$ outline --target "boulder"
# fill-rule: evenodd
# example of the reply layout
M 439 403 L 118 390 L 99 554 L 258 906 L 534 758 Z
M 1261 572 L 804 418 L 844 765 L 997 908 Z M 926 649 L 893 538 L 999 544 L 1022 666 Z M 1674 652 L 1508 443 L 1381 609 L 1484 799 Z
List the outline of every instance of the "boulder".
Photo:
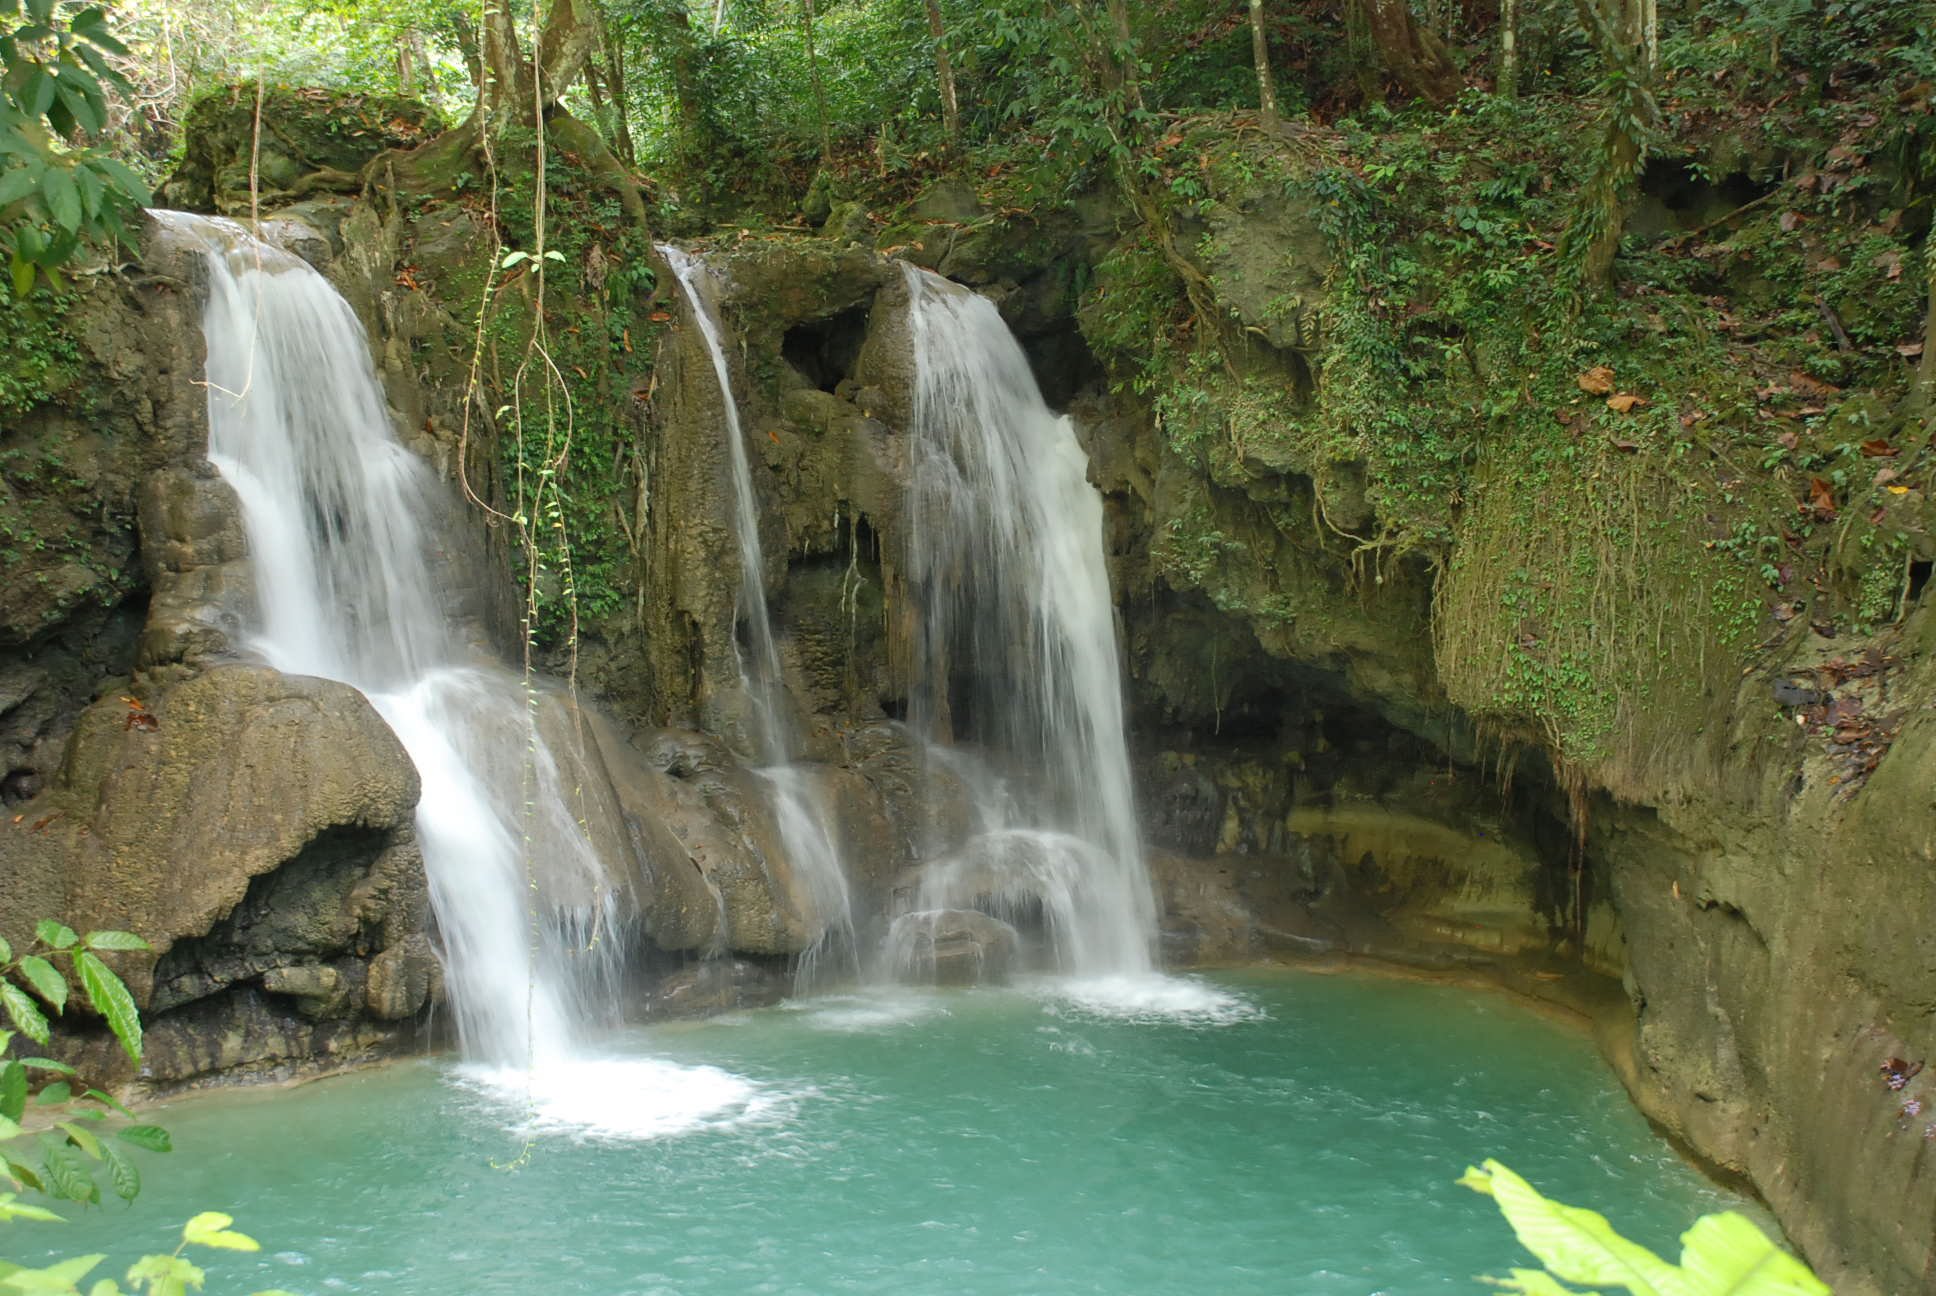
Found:
M 668 975 L 647 995 L 645 1013 L 652 1018 L 696 1018 L 743 1009 L 769 1006 L 783 999 L 790 983 L 783 974 L 765 965 L 741 959 L 710 959 Z
M 889 932 L 886 957 L 895 978 L 915 983 L 957 986 L 1004 983 L 1016 961 L 1020 941 L 1014 927 L 980 911 L 969 909 L 930 909 L 902 915 L 895 920 Z

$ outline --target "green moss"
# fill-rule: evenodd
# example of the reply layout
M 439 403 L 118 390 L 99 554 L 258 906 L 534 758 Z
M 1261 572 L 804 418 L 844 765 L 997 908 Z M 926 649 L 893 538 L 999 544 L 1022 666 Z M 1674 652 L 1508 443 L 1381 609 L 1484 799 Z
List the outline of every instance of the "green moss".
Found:
M 489 483 L 472 483 L 512 525 L 512 572 L 534 613 L 530 630 L 534 649 L 543 655 L 570 651 L 574 638 L 632 604 L 632 556 L 625 518 L 637 488 L 636 438 L 659 323 L 651 319 L 655 284 L 645 237 L 628 221 L 618 195 L 566 154 L 553 152 L 548 166 L 543 330 L 538 330 L 532 173 L 506 167 L 500 178 L 496 214 L 502 245 L 483 333 L 480 403 L 494 412 Z M 448 330 L 441 360 L 450 381 L 462 386 L 468 373 L 489 245 L 474 239 L 434 271 L 434 289 L 458 327 Z M 454 201 L 476 207 L 475 179 L 460 175 Z M 425 219 L 445 198 L 419 197 Z M 511 142 L 500 151 L 500 159 L 524 156 Z M 418 228 L 431 230 L 438 222 L 422 219 Z
M 18 415 L 63 392 L 74 379 L 80 359 L 78 347 L 66 324 L 73 299 L 69 295 L 41 293 L 22 300 L 0 294 L 0 335 L 8 339 L 5 355 L 0 360 L 0 420 Z
M 1408 554 L 1436 573 L 1431 628 L 1439 677 L 1453 701 L 1493 729 L 1546 744 L 1567 767 L 1628 790 L 1673 779 L 1731 706 L 1742 669 L 1783 624 L 1838 620 L 1869 628 L 1898 616 L 1905 555 L 1928 538 L 1896 510 L 1927 497 L 1932 453 L 1891 439 L 1904 370 L 1891 342 L 1921 328 L 1915 248 L 1874 198 L 1886 180 L 1844 155 L 1841 179 L 1785 191 L 1698 243 L 1670 233 L 1629 245 L 1617 294 L 1581 301 L 1555 251 L 1589 167 L 1576 141 L 1594 136 L 1590 106 L 1470 97 L 1456 114 L 1385 112 L 1290 146 L 1201 117 L 1151 151 L 1143 166 L 1175 229 L 1205 231 L 1191 253 L 1215 298 L 1208 313 L 1148 234 L 1126 240 L 1101 264 L 1079 319 L 1121 390 L 1150 404 L 1167 453 L 1216 489 L 1166 515 L 1156 552 L 1160 574 L 1263 626 L 1295 610 L 1259 571 L 1252 528 L 1234 526 L 1225 491 L 1272 512 L 1270 525 L 1320 570 L 1381 578 Z M 1238 245 L 1287 211 L 1309 213 L 1328 256 L 1321 302 L 1296 289 L 1295 269 Z M 1308 241 L 1280 231 L 1264 240 L 1285 258 L 1311 256 Z M 1255 284 L 1274 276 L 1284 291 L 1259 303 Z M 1219 280 L 1224 265 L 1242 266 L 1246 284 Z

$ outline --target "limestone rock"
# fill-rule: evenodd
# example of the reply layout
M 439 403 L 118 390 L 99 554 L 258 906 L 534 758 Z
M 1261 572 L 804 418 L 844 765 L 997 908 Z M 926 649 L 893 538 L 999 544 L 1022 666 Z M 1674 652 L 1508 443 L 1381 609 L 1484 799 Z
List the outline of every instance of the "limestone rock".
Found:
M 439 965 L 427 938 L 420 933 L 412 933 L 399 942 L 383 950 L 370 961 L 366 989 L 366 1006 L 370 1015 L 382 1021 L 402 1021 L 414 1016 L 430 999 L 432 990 L 439 980 Z
M 744 959 L 710 959 L 664 977 L 648 995 L 643 1009 L 652 1018 L 688 1018 L 709 1016 L 737 1010 L 769 1006 L 782 1000 L 789 986 L 786 977 L 767 966 Z
M 888 937 L 887 956 L 897 978 L 917 983 L 958 986 L 1006 982 L 1017 955 L 1019 940 L 1014 927 L 976 909 L 936 909 L 905 914 L 895 920 Z
M 256 598 L 240 507 L 232 488 L 206 464 L 191 466 L 168 465 L 151 474 L 139 495 L 137 516 L 142 542 L 143 562 L 152 592 L 138 660 L 145 667 L 177 662 L 196 663 L 233 650 L 254 615 Z

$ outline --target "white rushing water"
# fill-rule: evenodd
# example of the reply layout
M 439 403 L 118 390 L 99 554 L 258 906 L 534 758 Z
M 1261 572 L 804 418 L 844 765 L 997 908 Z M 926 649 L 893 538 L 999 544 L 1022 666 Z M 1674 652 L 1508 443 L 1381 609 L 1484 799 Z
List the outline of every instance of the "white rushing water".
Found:
M 619 887 L 576 816 L 577 799 L 534 720 L 543 697 L 499 664 L 466 660 L 445 618 L 425 561 L 430 541 L 417 519 L 437 515 L 437 484 L 423 464 L 395 441 L 362 327 L 345 301 L 306 263 L 223 220 L 156 212 L 159 222 L 204 249 L 210 277 L 205 315 L 210 461 L 234 487 L 242 505 L 261 608 L 252 648 L 279 670 L 336 679 L 362 689 L 404 745 L 422 778 L 416 825 L 441 940 L 447 989 L 473 1082 L 521 1101 L 532 1128 L 567 1126 L 646 1137 L 698 1126 L 753 1102 L 752 1085 L 718 1071 L 590 1053 L 585 1029 L 615 1021 L 621 970 Z
M 523 681 L 501 669 L 462 660 L 429 577 L 419 517 L 433 515 L 436 484 L 423 464 L 395 441 L 361 325 L 340 295 L 306 263 L 225 221 L 170 215 L 169 222 L 203 240 L 211 275 L 205 316 L 210 461 L 234 487 L 242 505 L 262 614 L 251 646 L 279 670 L 340 680 L 364 691 L 405 746 L 423 781 L 416 822 L 441 934 L 451 999 L 466 1055 L 502 1065 L 570 1054 L 576 1023 L 598 1019 L 617 979 L 612 954 L 584 956 L 576 938 L 612 916 L 587 909 L 531 915 L 525 851 L 544 859 L 549 889 L 609 903 L 616 890 L 571 814 L 554 759 L 533 728 Z M 533 941 L 533 921 L 555 938 Z
M 751 652 L 740 660 L 742 683 L 753 713 L 762 776 L 772 792 L 776 824 L 791 867 L 805 885 L 820 935 L 799 959 L 795 983 L 806 990 L 854 969 L 855 941 L 851 897 L 824 796 L 809 773 L 793 764 L 796 755 L 791 702 L 787 695 L 764 586 L 764 559 L 757 500 L 719 322 L 706 292 L 707 270 L 701 261 L 676 246 L 658 247 L 677 277 L 709 354 L 723 409 L 723 429 L 733 474 L 734 522 L 741 572 L 738 618 L 745 624 Z
M 961 849 L 926 866 L 917 904 L 924 909 L 978 907 L 1019 926 L 1037 917 L 1061 970 L 1089 978 L 1134 977 L 1151 971 L 1156 910 L 1136 822 L 1110 589 L 1103 548 L 1103 512 L 1071 421 L 1048 410 L 1022 350 L 990 301 L 911 265 L 904 265 L 917 381 L 911 419 L 908 582 L 915 600 L 911 720 L 935 745 L 970 739 L 1016 776 L 1005 779 L 952 757 L 975 801 L 982 831 Z

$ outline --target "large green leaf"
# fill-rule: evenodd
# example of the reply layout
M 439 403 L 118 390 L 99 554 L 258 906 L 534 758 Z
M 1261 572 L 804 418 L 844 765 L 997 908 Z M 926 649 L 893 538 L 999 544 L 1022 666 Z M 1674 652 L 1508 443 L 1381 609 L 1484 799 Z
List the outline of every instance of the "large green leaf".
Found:
M 1778 1248 L 1751 1220 L 1734 1211 L 1703 1216 L 1683 1236 L 1682 1267 L 1700 1296 L 1831 1296 L 1831 1289 L 1814 1276 L 1799 1260 Z
M 48 167 L 43 177 L 42 194 L 56 223 L 67 231 L 79 230 L 83 214 L 82 200 L 72 171 L 64 166 Z
M 103 1146 L 95 1134 L 81 1125 L 71 1121 L 62 1121 L 57 1123 L 57 1128 L 68 1135 L 74 1144 L 92 1158 L 98 1160 L 103 1159 Z
M 52 1006 L 57 1013 L 63 1010 L 68 996 L 68 988 L 65 978 L 52 964 L 40 956 L 28 955 L 20 959 L 19 970 L 28 980 L 38 994 Z
M 74 956 L 75 965 L 90 1003 L 104 1017 L 131 1060 L 139 1063 L 141 1056 L 142 1030 L 138 1012 L 131 995 L 116 974 L 92 952 L 83 949 Z
M 151 1151 L 165 1153 L 172 1150 L 172 1141 L 167 1131 L 159 1126 L 149 1125 L 133 1125 L 122 1129 L 116 1134 L 119 1139 L 132 1145 Z
M 72 1292 L 84 1277 L 102 1262 L 104 1255 L 96 1254 L 69 1258 L 42 1269 L 19 1269 L 0 1280 L 0 1287 L 20 1292 Z
M 98 1202 L 99 1190 L 87 1166 L 59 1136 L 49 1134 L 42 1137 L 42 1177 L 49 1191 L 54 1195 L 81 1203 Z
M 41 1070 L 69 1076 L 77 1075 L 76 1069 L 69 1064 L 57 1060 L 40 1057 L 25 1057 L 20 1060 L 29 1069 Z
M 44 1192 L 45 1187 L 38 1173 L 31 1167 L 9 1157 L 0 1158 L 4 1163 L 6 1175 L 19 1185 Z
M 1523 1296 L 1600 1296 L 1600 1294 L 1566 1286 L 1543 1270 L 1512 1269 L 1507 1278 L 1490 1280 L 1502 1291 L 1519 1293 Z
M 52 920 L 41 920 L 36 926 L 36 935 L 38 939 L 53 949 L 62 950 L 69 948 L 78 942 L 79 937 L 71 928 Z
M 8 1060 L 0 1070 L 0 1115 L 17 1122 L 24 1113 L 28 1089 L 25 1067 L 17 1060 Z
M 135 933 L 117 930 L 88 932 L 81 942 L 89 948 L 99 950 L 147 950 L 151 948 L 147 941 Z M 127 169 L 116 162 L 116 167 L 123 171 Z
M 137 205 L 146 205 L 152 201 L 152 194 L 139 174 L 118 160 L 104 155 L 89 158 L 89 164 L 101 172 L 124 194 Z M 146 949 L 151 947 L 143 940 L 140 945 L 95 944 L 95 948 L 114 949 Z M 140 937 L 125 932 L 95 933 L 98 936 L 116 936 L 140 942 Z
M 212 1248 L 254 1252 L 260 1249 L 259 1243 L 251 1237 L 231 1229 L 233 1217 L 221 1212 L 210 1211 L 198 1214 L 184 1226 L 183 1235 L 185 1243 Z
M 32 998 L 12 983 L 0 982 L 0 995 L 15 1026 L 36 1043 L 44 1046 L 49 1041 L 50 1033 L 46 1019 Z
M 61 1222 L 60 1216 L 42 1207 L 18 1202 L 13 1192 L 0 1193 L 0 1219 L 21 1218 L 45 1222 Z
M 1617 1233 L 1603 1216 L 1590 1210 L 1568 1206 L 1544 1197 L 1525 1180 L 1495 1160 L 1488 1160 L 1481 1171 L 1469 1169 L 1461 1183 L 1493 1196 L 1520 1241 L 1559 1279 L 1576 1283 L 1608 1284 L 1624 1288 L 1636 1296 L 1701 1296 L 1674 1265 Z
M 180 1256 L 168 1255 L 150 1255 L 136 1262 L 127 1272 L 128 1281 L 137 1286 L 146 1286 L 150 1296 L 185 1296 L 186 1291 L 191 1287 L 198 1291 L 204 1287 L 205 1274 L 202 1269 Z
M 102 1143 L 100 1147 L 102 1155 L 108 1166 L 111 1184 L 116 1194 L 124 1200 L 132 1200 L 139 1194 L 141 1183 L 139 1170 L 131 1159 L 112 1144 Z

